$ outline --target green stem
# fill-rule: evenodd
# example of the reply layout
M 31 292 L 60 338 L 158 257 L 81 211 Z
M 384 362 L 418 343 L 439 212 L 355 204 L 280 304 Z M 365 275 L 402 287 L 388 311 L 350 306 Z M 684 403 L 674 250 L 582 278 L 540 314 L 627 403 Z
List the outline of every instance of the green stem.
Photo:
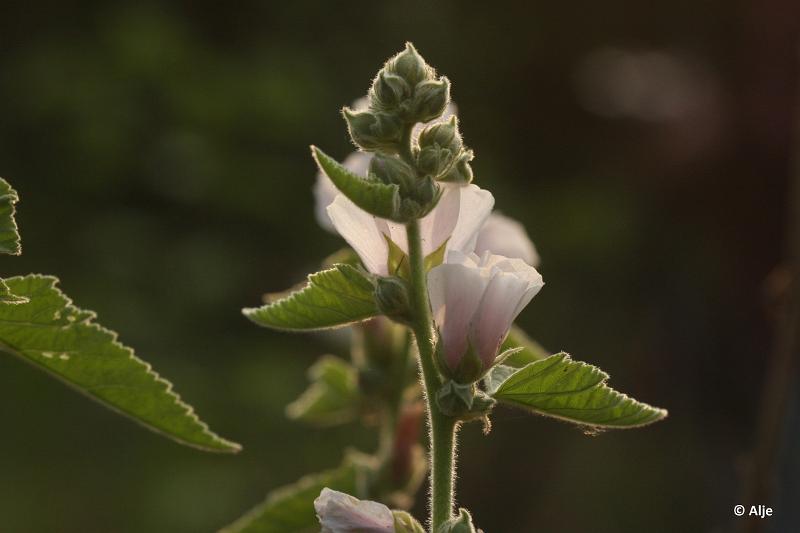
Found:
M 430 504 L 432 532 L 436 530 L 439 526 L 452 517 L 454 494 L 455 462 L 455 437 L 456 425 L 453 419 L 442 414 L 436 404 L 436 395 L 442 384 L 435 365 L 432 318 L 428 296 L 420 232 L 418 220 L 407 223 L 407 235 L 411 276 L 411 301 L 414 320 L 412 326 L 417 342 L 427 405 L 428 419 L 430 430 L 430 458 L 431 462 L 430 485 L 431 500 Z

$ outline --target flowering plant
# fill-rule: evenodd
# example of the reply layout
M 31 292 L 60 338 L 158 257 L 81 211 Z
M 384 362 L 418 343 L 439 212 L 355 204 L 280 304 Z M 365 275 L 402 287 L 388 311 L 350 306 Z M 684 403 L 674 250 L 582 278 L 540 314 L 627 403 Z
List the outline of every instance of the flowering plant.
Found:
M 565 353 L 549 354 L 512 324 L 543 286 L 537 251 L 521 224 L 493 211 L 494 197 L 473 183 L 472 151 L 464 145 L 455 107 L 450 101 L 450 81 L 431 68 L 411 44 L 388 60 L 376 76 L 366 98 L 342 110 L 350 136 L 358 149 L 341 164 L 316 147 L 311 149 L 320 171 L 314 188 L 317 219 L 325 229 L 338 233 L 350 246 L 335 255 L 298 290 L 269 299 L 264 306 L 244 310 L 245 315 L 259 325 L 280 330 L 307 331 L 347 327 L 353 328 L 352 361 L 326 356 L 312 367 L 310 388 L 286 410 L 290 417 L 316 425 L 347 423 L 357 419 L 376 421 L 380 427 L 378 449 L 371 455 L 351 451 L 339 468 L 307 477 L 270 495 L 267 500 L 224 531 L 231 532 L 283 532 L 312 530 L 318 521 L 324 532 L 476 532 L 471 515 L 464 509 L 454 512 L 456 470 L 454 457 L 458 427 L 472 420 L 483 421 L 486 434 L 495 405 L 504 404 L 592 429 L 639 427 L 665 418 L 666 411 L 634 400 L 606 385 L 608 375 L 594 366 L 573 360 Z M 427 528 L 402 509 L 409 507 L 427 472 L 430 498 Z M 418 444 L 422 415 L 428 428 L 427 453 Z

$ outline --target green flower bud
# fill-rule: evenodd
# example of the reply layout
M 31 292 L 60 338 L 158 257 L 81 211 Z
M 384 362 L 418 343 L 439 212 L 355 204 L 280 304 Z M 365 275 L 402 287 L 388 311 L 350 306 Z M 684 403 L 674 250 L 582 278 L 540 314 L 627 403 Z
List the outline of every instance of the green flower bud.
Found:
M 391 110 L 395 108 L 411 96 L 411 89 L 407 82 L 401 77 L 381 70 L 375 79 L 369 94 L 372 107 L 383 110 Z
M 434 78 L 434 71 L 419 54 L 415 48 L 411 43 L 406 43 L 406 49 L 399 53 L 387 61 L 385 69 L 388 73 L 395 74 L 404 79 L 412 89 L 418 83 Z
M 460 508 L 458 517 L 452 518 L 440 526 L 436 531 L 436 533 L 476 533 L 476 530 L 472 522 L 471 516 L 467 510 Z
M 408 513 L 404 511 L 393 510 L 394 523 L 395 533 L 425 533 L 425 530 L 419 522 Z
M 451 153 L 456 154 L 460 153 L 463 148 L 463 142 L 458 127 L 457 117 L 453 116 L 448 120 L 430 125 L 424 128 L 420 134 L 419 139 L 420 150 L 437 146 L 444 149 L 448 149 Z
M 473 173 L 469 162 L 474 158 L 472 150 L 465 150 L 458 158 L 455 162 L 445 174 L 439 178 L 440 181 L 467 184 L 471 183 L 473 177 Z
M 422 174 L 438 177 L 448 172 L 463 150 L 463 143 L 458 128 L 457 120 L 454 115 L 449 121 L 428 126 L 420 133 L 419 144 L 420 149 L 417 158 L 418 168 Z
M 437 80 L 424 81 L 415 86 L 412 104 L 412 117 L 414 121 L 425 123 L 441 116 L 444 112 L 450 100 L 450 82 L 445 76 Z
M 406 284 L 402 279 L 395 277 L 377 277 L 375 293 L 376 303 L 383 314 L 394 320 L 405 324 L 410 323 L 411 315 L 411 308 L 408 288 Z
M 402 132 L 402 122 L 394 115 L 378 111 L 354 111 L 348 108 L 344 108 L 343 113 L 352 140 L 363 149 L 369 151 L 381 150 L 390 151 L 396 151 L 401 140 Z
M 401 189 L 401 193 L 407 191 L 412 188 L 417 180 L 416 171 L 412 167 L 396 156 L 380 153 L 376 153 L 372 159 L 369 166 L 369 174 L 385 184 L 398 184 Z

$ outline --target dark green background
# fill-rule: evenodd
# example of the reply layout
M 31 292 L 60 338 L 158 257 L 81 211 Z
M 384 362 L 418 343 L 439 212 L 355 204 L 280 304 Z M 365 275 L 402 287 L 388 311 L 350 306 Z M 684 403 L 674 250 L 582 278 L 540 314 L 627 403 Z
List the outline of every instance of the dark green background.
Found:
M 459 503 L 470 508 L 487 533 L 729 531 L 733 504 L 763 503 L 775 507 L 774 532 L 798 528 L 797 455 L 787 453 L 781 465 L 783 492 L 771 502 L 739 502 L 741 457 L 754 443 L 758 398 L 773 335 L 763 282 L 782 257 L 795 99 L 798 7 L 790 0 L 679 2 L 238 2 L 117 3 L 15 2 L 0 4 L 0 174 L 19 190 L 24 256 L 2 259 L 2 275 L 33 272 L 54 273 L 78 305 L 92 309 L 162 373 L 216 431 L 245 445 L 240 456 L 216 456 L 180 447 L 106 411 L 17 360 L 0 357 L 0 532 L 204 532 L 224 525 L 255 503 L 270 489 L 337 463 L 343 446 L 374 447 L 369 429 L 306 429 L 286 420 L 282 408 L 305 387 L 305 370 L 319 353 L 344 351 L 343 339 L 277 334 L 248 324 L 238 310 L 298 281 L 341 242 L 315 225 L 310 190 L 316 172 L 307 148 L 313 142 L 340 159 L 351 150 L 338 109 L 365 93 L 374 71 L 408 39 L 452 82 L 466 141 L 475 151 L 477 184 L 493 191 L 500 209 L 525 223 L 540 250 L 546 287 L 521 317 L 521 324 L 544 345 L 603 367 L 619 390 L 670 410 L 670 419 L 651 428 L 587 436 L 567 425 L 506 410 L 496 413 L 493 433 L 484 439 L 477 424 L 464 429 L 460 454 Z M 659 51 L 691 65 L 690 110 L 666 121 L 602 117 L 581 105 L 580 67 L 593 51 L 608 45 L 635 52 Z

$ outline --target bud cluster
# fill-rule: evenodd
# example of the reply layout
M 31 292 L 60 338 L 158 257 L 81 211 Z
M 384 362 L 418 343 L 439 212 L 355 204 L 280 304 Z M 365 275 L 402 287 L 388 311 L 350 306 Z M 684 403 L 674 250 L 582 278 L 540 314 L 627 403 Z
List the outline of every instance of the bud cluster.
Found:
M 473 177 L 472 170 L 469 163 L 473 158 L 473 152 L 465 148 L 459 131 L 457 118 L 453 116 L 448 121 L 429 125 L 421 133 L 419 139 L 419 150 L 417 154 L 417 167 L 422 175 L 428 175 L 439 181 L 467 184 L 471 182 Z
M 410 125 L 428 122 L 441 116 L 449 102 L 450 82 L 444 77 L 437 78 L 434 69 L 428 65 L 411 44 L 407 43 L 405 49 L 387 61 L 374 79 L 368 94 L 369 105 L 368 109 L 355 111 L 346 107 L 343 111 L 353 141 L 366 151 L 382 151 L 392 153 L 398 152 L 403 141 L 403 133 Z

